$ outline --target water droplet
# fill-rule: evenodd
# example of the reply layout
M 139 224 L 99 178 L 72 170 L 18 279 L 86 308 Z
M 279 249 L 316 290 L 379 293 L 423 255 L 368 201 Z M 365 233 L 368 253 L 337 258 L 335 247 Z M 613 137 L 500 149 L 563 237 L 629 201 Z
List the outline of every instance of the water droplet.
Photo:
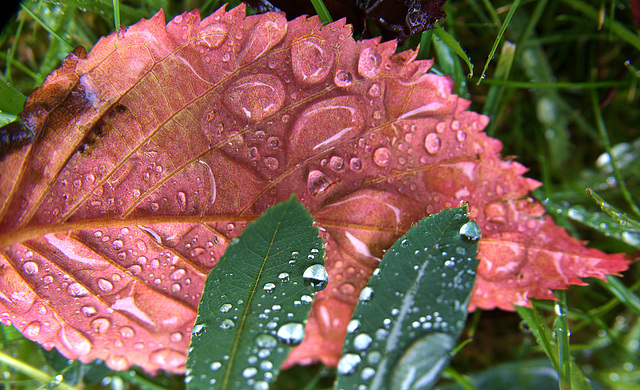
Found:
M 302 295 L 300 299 L 302 303 L 308 304 L 312 303 L 313 299 L 311 296 L 307 295 Z
M 265 348 L 269 350 L 271 350 L 277 345 L 277 341 L 276 338 L 270 335 L 266 334 L 262 334 L 258 336 L 257 335 L 256 342 L 257 346 L 261 348 Z
M 72 283 L 67 287 L 67 292 L 73 297 L 83 297 L 88 295 L 89 293 L 83 286 L 78 283 Z
M 278 274 L 278 276 L 279 280 L 284 283 L 285 282 L 289 281 L 289 274 L 285 272 Z
M 360 54 L 358 64 L 358 73 L 363 77 L 367 78 L 371 78 L 376 77 L 380 69 L 381 63 L 381 57 L 374 48 L 369 47 L 363 50 Z
M 220 327 L 222 329 L 230 329 L 234 327 L 235 325 L 235 323 L 230 319 L 225 319 L 221 322 Z
M 263 162 L 267 168 L 273 171 L 278 169 L 279 165 L 279 161 L 274 157 L 267 157 L 263 159 Z
M 256 375 L 257 373 L 257 369 L 254 367 L 247 367 L 249 368 L 245 368 L 242 373 L 242 376 L 247 379 L 252 377 Z
M 324 193 L 329 186 L 330 182 L 326 175 L 320 171 L 314 170 L 309 172 L 307 184 L 308 189 L 310 194 L 314 196 Z
M 171 273 L 170 277 L 171 279 L 176 281 L 179 280 L 185 276 L 186 272 L 184 269 L 178 269 Z
M 83 306 L 81 309 L 81 313 L 86 317 L 90 317 L 96 314 L 97 313 L 96 309 L 92 306 Z
M 348 87 L 353 82 L 353 78 L 352 74 L 348 71 L 338 71 L 335 76 L 334 79 L 334 83 L 339 87 Z
M 320 291 L 324 289 L 328 283 L 328 274 L 326 269 L 323 265 L 319 264 L 314 264 L 306 269 L 303 274 L 303 278 L 304 282 L 308 289 L 312 291 Z
M 135 333 L 135 332 L 132 327 L 126 326 L 124 326 L 120 328 L 120 332 L 121 336 L 125 339 L 130 339 L 134 337 Z
M 381 88 L 379 84 L 377 83 L 373 83 L 369 89 L 368 91 L 368 95 L 371 97 L 379 97 L 381 94 Z
M 170 336 L 170 341 L 176 343 L 182 341 L 183 337 L 182 333 L 180 332 L 173 332 Z
M 285 94 L 284 86 L 278 77 L 270 74 L 252 74 L 244 77 L 231 84 L 226 92 L 225 99 L 228 106 L 236 115 L 254 122 L 259 121 L 268 117 L 279 111 L 284 102 Z
M 293 322 L 282 325 L 278 330 L 276 334 L 279 340 L 284 343 L 290 345 L 297 345 L 301 343 L 305 335 L 305 331 L 303 323 Z
M 380 167 L 385 167 L 389 165 L 391 161 L 392 155 L 389 149 L 385 147 L 379 147 L 374 153 L 373 159 L 375 164 Z
M 230 54 L 228 53 L 224 53 L 221 57 L 222 62 L 228 62 L 230 59 Z
M 263 381 L 257 381 L 254 386 L 254 390 L 269 390 L 269 386 L 267 382 Z
M 462 142 L 466 140 L 467 136 L 467 134 L 462 130 L 458 130 L 456 136 L 457 140 L 460 142 Z
M 478 225 L 475 221 L 471 221 L 466 223 L 461 227 L 459 232 L 461 237 L 464 241 L 473 243 L 477 241 L 481 238 L 482 234 L 480 229 Z
M 359 296 L 360 301 L 368 302 L 369 301 L 373 298 L 374 292 L 374 291 L 371 287 L 367 286 L 365 287 L 364 287 L 360 294 L 360 298 Z
M 27 338 L 31 339 L 35 338 L 39 334 L 41 327 L 41 325 L 39 321 L 34 321 L 30 323 L 24 328 L 23 333 Z
M 210 365 L 210 369 L 213 371 L 216 371 L 220 369 L 222 365 L 220 362 L 214 362 Z
M 324 40 L 318 37 L 309 37 L 298 41 L 294 42 L 291 48 L 292 68 L 295 79 L 302 84 L 309 85 L 321 82 L 326 78 L 332 66 L 334 58 L 332 50 L 325 50 Z
M 220 23 L 214 23 L 209 25 L 202 28 L 199 35 L 201 36 L 200 40 L 198 41 L 198 45 L 204 46 L 210 49 L 214 49 L 218 47 L 226 40 L 227 36 L 228 29 L 226 24 Z
M 376 371 L 372 368 L 370 367 L 366 367 L 362 370 L 361 377 L 364 380 L 370 380 L 374 376 Z
M 360 351 L 366 350 L 369 346 L 371 344 L 372 340 L 371 336 L 365 333 L 362 333 L 357 335 L 354 339 L 353 344 L 356 349 Z
M 332 156 L 329 162 L 329 165 L 331 169 L 337 172 L 343 171 L 344 167 L 344 160 L 342 157 L 336 156 Z
M 260 363 L 260 368 L 265 371 L 269 371 L 273 368 L 273 364 L 272 362 L 268 360 L 265 360 Z
M 337 367 L 339 374 L 345 375 L 349 375 L 354 373 L 361 362 L 360 355 L 349 353 L 343 355 L 339 362 Z
M 219 312 L 225 313 L 229 312 L 232 308 L 232 305 L 230 303 L 226 303 L 222 305 L 219 310 L 221 311 Z
M 274 283 L 265 283 L 264 287 L 263 288 L 265 292 L 269 293 L 273 293 L 276 287 Z
M 367 361 L 371 364 L 375 364 L 379 363 L 382 357 L 381 353 L 378 351 L 371 351 L 367 356 Z
M 350 163 L 350 169 L 356 172 L 360 171 L 362 169 L 362 165 L 361 161 L 357 158 L 351 158 Z
M 99 334 L 103 334 L 107 332 L 111 324 L 109 320 L 105 318 L 97 318 L 91 322 L 91 327 L 94 332 Z
M 439 151 L 441 147 L 441 141 L 439 137 L 436 133 L 430 133 L 426 136 L 425 141 L 425 148 L 428 153 L 432 155 L 436 154 Z
M 23 264 L 23 268 L 24 272 L 28 275 L 34 275 L 38 273 L 38 266 L 35 262 L 29 261 L 28 261 Z
M 104 292 L 109 292 L 113 290 L 113 284 L 109 281 L 103 278 L 98 278 L 97 280 L 97 284 L 99 289 Z

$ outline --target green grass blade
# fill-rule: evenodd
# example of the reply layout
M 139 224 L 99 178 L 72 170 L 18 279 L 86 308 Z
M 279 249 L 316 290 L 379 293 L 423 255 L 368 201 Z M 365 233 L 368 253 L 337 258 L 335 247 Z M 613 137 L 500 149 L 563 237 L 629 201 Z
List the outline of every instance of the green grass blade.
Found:
M 594 191 L 590 187 L 585 191 L 589 195 L 594 199 L 601 209 L 612 217 L 612 219 L 622 226 L 640 230 L 640 222 L 637 221 L 629 217 L 624 213 L 621 212 L 607 202 Z M 611 153 L 608 154 L 611 156 Z
M 119 0 L 113 0 L 113 5 L 114 27 L 114 31 L 118 32 L 121 25 L 120 20 L 120 4 Z
M 607 26 L 615 36 L 631 45 L 640 51 L 640 36 L 628 29 L 622 24 L 613 20 L 609 20 L 606 24 Z M 562 0 L 562 2 L 568 5 L 577 11 L 588 17 L 590 19 L 597 22 L 600 18 L 600 13 L 594 8 L 584 1 L 578 0 Z M 596 27 L 594 24 L 594 30 Z
M 321 0 L 311 0 L 311 2 L 316 12 L 320 18 L 323 24 L 327 24 L 332 22 L 333 20 L 323 1 Z
M 438 26 L 436 29 L 432 30 L 435 35 L 447 46 L 465 62 L 469 70 L 468 77 L 472 77 L 473 73 L 474 66 L 471 62 L 469 58 L 456 39 L 451 36 L 448 32 L 441 27 Z
M 39 23 L 45 30 L 59 41 L 65 46 L 67 47 L 70 52 L 74 47 L 68 42 L 60 36 L 36 15 L 24 5 L 21 3 L 20 5 L 23 11 L 28 14 L 28 15 Z
M 489 54 L 478 83 L 478 85 L 485 76 L 486 72 L 491 61 L 494 57 L 495 53 L 510 22 L 512 17 L 519 5 L 521 0 L 515 0 L 513 4 L 512 4 L 504 22 L 503 22 Z
M 27 376 L 43 383 L 48 384 L 61 390 L 74 390 L 76 388 L 64 382 L 58 378 L 47 373 L 20 360 L 16 359 L 0 350 L 0 362 L 22 373 Z
M 324 288 L 328 279 L 324 265 L 324 252 L 320 238 L 308 211 L 292 197 L 287 201 L 268 209 L 258 220 L 247 227 L 238 239 L 231 242 L 224 255 L 208 276 L 199 306 L 197 319 L 193 329 L 187 364 L 187 381 L 189 389 L 244 389 L 268 385 L 279 374 L 279 368 L 293 346 L 301 342 L 304 335 L 304 327 L 315 291 Z
M 448 209 L 423 219 L 387 251 L 378 269 L 361 294 L 359 303 L 349 324 L 342 357 L 338 365 L 338 376 L 335 389 L 356 389 L 362 385 L 371 390 L 390 389 L 428 388 L 437 382 L 441 372 L 446 368 L 452 351 L 466 321 L 468 300 L 475 281 L 477 244 L 480 234 L 477 224 L 469 221 L 464 207 Z
M 607 275 L 606 278 L 608 283 L 604 282 L 597 278 L 599 284 L 617 298 L 622 303 L 632 310 L 637 314 L 640 315 L 640 298 L 633 291 L 628 288 L 616 277 L 611 275 Z
M 560 370 L 559 369 L 560 379 L 560 390 L 570 390 L 572 386 L 570 343 L 567 315 L 568 310 L 566 300 L 566 291 L 556 291 L 555 294 L 558 298 L 554 308 L 556 316 L 556 320 L 554 322 L 554 333 L 557 339 Z

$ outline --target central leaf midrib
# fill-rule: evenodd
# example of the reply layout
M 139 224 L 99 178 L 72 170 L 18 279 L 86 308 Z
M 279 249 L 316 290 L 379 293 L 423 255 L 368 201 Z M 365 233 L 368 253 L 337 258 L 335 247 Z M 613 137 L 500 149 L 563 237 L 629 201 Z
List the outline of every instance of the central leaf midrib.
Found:
M 229 357 L 230 364 L 227 367 L 224 378 L 222 382 L 222 388 L 226 390 L 232 370 L 237 349 L 240 338 L 245 321 L 250 311 L 251 304 L 256 293 L 264 269 L 277 235 L 280 230 L 279 229 L 288 210 L 291 207 L 289 202 L 287 202 L 287 206 L 283 211 L 274 230 L 272 238 L 270 242 L 255 283 L 249 296 L 246 308 L 241 318 L 233 345 Z

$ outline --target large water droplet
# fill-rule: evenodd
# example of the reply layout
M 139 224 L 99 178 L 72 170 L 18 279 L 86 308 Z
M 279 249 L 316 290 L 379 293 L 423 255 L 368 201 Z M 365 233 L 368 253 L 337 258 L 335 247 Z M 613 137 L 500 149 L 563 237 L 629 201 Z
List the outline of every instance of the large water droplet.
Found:
M 360 54 L 358 64 L 358 73 L 363 77 L 368 78 L 376 77 L 380 69 L 381 63 L 381 57 L 374 48 L 365 48 Z
M 347 87 L 352 84 L 353 80 L 353 77 L 350 71 L 337 71 L 334 78 L 334 83 L 339 87 Z
M 333 63 L 333 51 L 329 50 L 325 50 L 324 40 L 317 37 L 310 37 L 294 42 L 291 48 L 292 66 L 294 76 L 297 82 L 307 85 L 315 84 L 324 81 L 332 67 Z
M 285 272 L 278 274 L 278 276 L 279 280 L 284 283 L 285 282 L 289 281 L 289 274 Z
M 99 289 L 104 292 L 109 292 L 113 290 L 113 284 L 109 281 L 103 278 L 98 278 L 97 280 L 97 284 Z
M 273 171 L 278 169 L 279 165 L 279 162 L 277 158 L 273 157 L 267 157 L 263 159 L 263 162 L 267 168 Z
M 228 29 L 226 24 L 220 23 L 214 23 L 204 27 L 200 31 L 200 39 L 197 43 L 210 49 L 214 49 L 218 47 L 226 40 L 227 36 Z
M 375 164 L 380 167 L 385 167 L 389 165 L 391 161 L 392 155 L 389 149 L 385 147 L 379 147 L 374 153 L 373 159 Z
M 312 290 L 317 292 L 323 290 L 327 286 L 328 282 L 328 273 L 326 269 L 323 265 L 319 264 L 314 264 L 306 269 L 303 274 L 303 278 L 304 282 L 308 289 Z
M 360 325 L 360 321 L 356 319 L 352 319 L 348 324 L 347 329 L 348 333 L 353 333 L 358 329 Z
M 361 357 L 356 354 L 348 353 L 343 355 L 339 362 L 337 367 L 339 374 L 345 375 L 349 375 L 354 373 L 361 362 Z
M 371 287 L 367 286 L 365 287 L 364 287 L 360 294 L 360 298 L 359 296 L 360 301 L 364 301 L 365 302 L 369 301 L 373 298 L 374 292 L 374 291 Z
M 220 327 L 222 329 L 230 329 L 234 327 L 235 325 L 235 323 L 230 319 L 225 319 L 221 322 Z
M 31 339 L 35 338 L 39 334 L 41 327 L 41 325 L 39 321 L 34 321 L 30 323 L 24 328 L 23 333 L 27 338 Z
M 232 307 L 233 306 L 229 303 L 226 303 L 222 305 L 221 306 L 219 310 L 221 311 L 219 312 L 225 313 L 230 311 Z
M 372 340 L 371 336 L 365 333 L 361 333 L 356 336 L 353 343 L 355 348 L 360 351 L 366 350 L 369 346 L 371 344 Z
M 440 150 L 441 146 L 441 141 L 439 137 L 436 133 L 430 133 L 426 136 L 425 141 L 425 148 L 428 153 L 433 155 L 435 154 Z
M 220 362 L 214 362 L 210 365 L 210 369 L 213 371 L 216 371 L 220 369 L 222 365 Z
M 307 184 L 308 189 L 310 194 L 314 196 L 324 193 L 326 189 L 330 186 L 330 182 L 326 175 L 320 171 L 316 170 L 312 170 L 314 171 L 309 172 Z
M 274 283 L 272 283 L 268 282 L 270 283 L 265 283 L 265 285 L 263 287 L 264 291 L 268 293 L 273 293 L 276 287 Z
M 459 232 L 461 237 L 464 241 L 473 243 L 479 240 L 482 236 L 481 230 L 478 225 L 475 221 L 471 221 L 466 223 L 461 227 Z
M 81 309 L 81 313 L 86 317 L 90 317 L 96 314 L 97 312 L 97 310 L 92 306 L 83 306 Z
M 34 275 L 38 273 L 38 266 L 35 262 L 29 261 L 28 261 L 23 264 L 23 269 L 27 275 Z
M 109 320 L 105 318 L 97 318 L 91 322 L 91 327 L 93 331 L 99 334 L 103 334 L 107 332 L 111 324 Z
M 258 371 L 257 370 L 255 367 L 248 367 L 243 370 L 242 375 L 244 378 L 248 379 L 256 375 Z
M 284 343 L 290 345 L 297 345 L 301 343 L 305 335 L 305 331 L 303 323 L 293 322 L 282 325 L 278 330 L 276 334 L 279 340 Z
M 332 156 L 329 162 L 329 165 L 331 169 L 337 172 L 339 172 L 343 170 L 345 165 L 344 163 L 344 159 L 342 157 L 336 156 Z
M 83 297 L 88 295 L 89 293 L 83 286 L 78 283 L 72 283 L 67 287 L 67 292 L 73 297 Z
M 268 74 L 256 74 L 246 76 L 235 82 L 227 89 L 225 101 L 232 112 L 241 117 L 254 122 L 259 121 L 277 112 L 283 106 L 285 95 L 284 87 L 281 81 L 276 76 Z
M 269 350 L 273 349 L 276 346 L 277 342 L 276 338 L 270 335 L 266 334 L 260 334 L 256 339 L 256 343 L 259 348 L 265 348 Z

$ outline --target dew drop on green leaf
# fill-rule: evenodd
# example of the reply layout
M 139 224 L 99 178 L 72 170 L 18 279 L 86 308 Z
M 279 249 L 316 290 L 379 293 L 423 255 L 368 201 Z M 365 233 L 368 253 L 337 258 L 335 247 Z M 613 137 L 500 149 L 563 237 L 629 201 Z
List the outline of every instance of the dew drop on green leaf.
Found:
M 282 325 L 278 330 L 276 334 L 279 340 L 284 343 L 288 345 L 297 345 L 301 343 L 305 336 L 305 332 L 304 325 L 301 323 L 293 322 Z
M 343 355 L 339 362 L 337 367 L 339 374 L 345 375 L 349 375 L 354 373 L 361 362 L 361 357 L 356 354 L 348 353 Z
M 306 287 L 310 290 L 315 292 L 323 290 L 327 286 L 328 282 L 328 273 L 326 269 L 323 265 L 319 264 L 315 264 L 310 266 L 304 271 L 303 275 L 303 279 Z
M 482 236 L 481 231 L 479 227 L 475 221 L 471 221 L 464 224 L 460 229 L 460 235 L 463 240 L 467 242 L 473 243 L 479 240 Z

